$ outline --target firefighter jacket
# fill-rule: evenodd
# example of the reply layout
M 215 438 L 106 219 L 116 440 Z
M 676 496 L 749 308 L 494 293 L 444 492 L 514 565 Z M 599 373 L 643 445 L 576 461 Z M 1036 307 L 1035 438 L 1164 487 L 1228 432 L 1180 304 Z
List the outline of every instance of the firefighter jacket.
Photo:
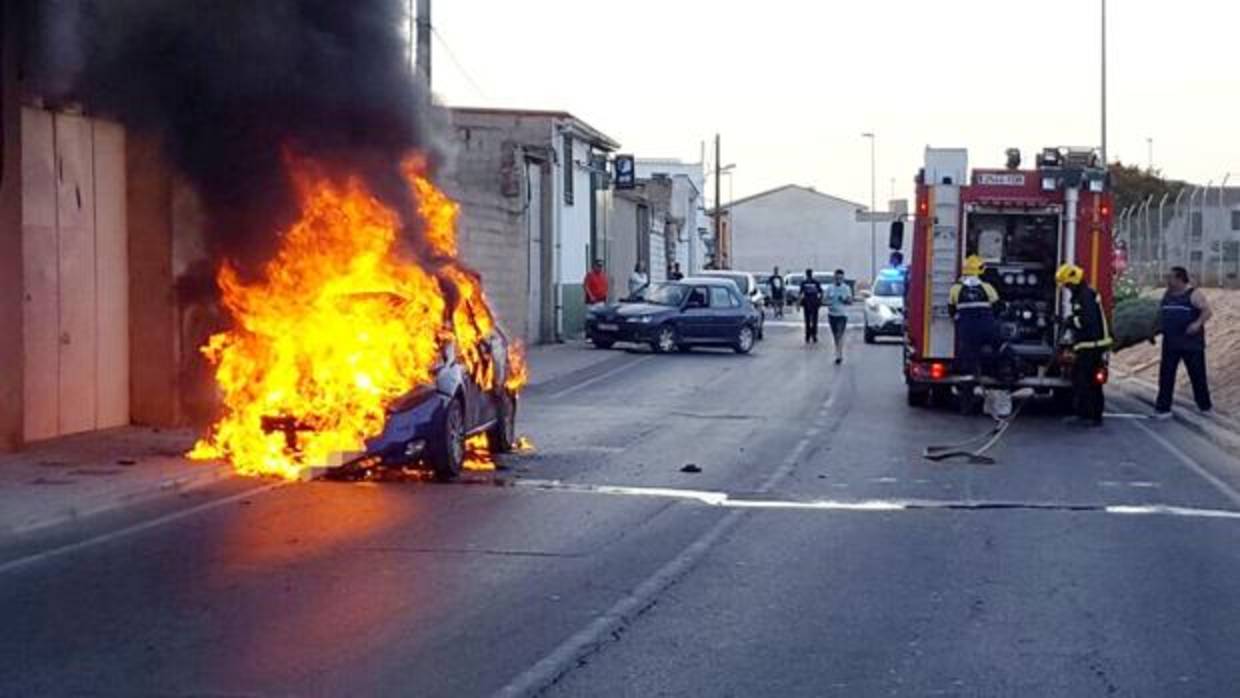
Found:
M 991 319 L 994 315 L 995 306 L 999 300 L 999 295 L 993 286 L 976 277 L 967 276 L 951 287 L 949 297 L 949 309 L 953 318 L 960 320 L 967 320 L 972 318 L 983 319 Z
M 1107 349 L 1112 346 L 1113 341 L 1109 329 L 1108 322 L 1096 291 L 1083 283 L 1071 288 L 1071 314 L 1067 322 L 1073 331 L 1074 351 Z

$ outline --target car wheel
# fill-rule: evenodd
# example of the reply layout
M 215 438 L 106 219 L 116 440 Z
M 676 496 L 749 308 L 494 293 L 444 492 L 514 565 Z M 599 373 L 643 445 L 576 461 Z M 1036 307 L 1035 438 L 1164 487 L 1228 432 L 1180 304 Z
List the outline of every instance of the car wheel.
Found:
M 610 340 L 598 339 L 593 339 L 592 342 L 595 348 L 602 350 L 607 350 L 611 349 L 614 345 L 614 341 Z
M 459 397 L 454 397 L 446 409 L 443 428 L 437 443 L 430 453 L 430 460 L 436 479 L 446 482 L 456 479 L 462 471 L 465 455 L 465 413 L 463 403 Z
M 676 350 L 678 346 L 675 328 L 671 325 L 663 325 L 657 332 L 655 339 L 652 343 L 652 349 L 657 353 L 669 353 Z
M 924 408 L 928 406 L 930 401 L 931 393 L 929 389 L 909 385 L 907 389 L 907 402 L 910 407 L 919 408 Z
M 753 348 L 755 340 L 755 332 L 751 326 L 745 325 L 739 330 L 735 344 L 733 349 L 739 354 L 747 354 L 751 352 Z
M 517 397 L 510 391 L 503 388 L 503 395 L 498 399 L 496 423 L 488 433 L 488 439 L 490 450 L 494 453 L 509 453 L 513 450 L 517 436 L 516 429 Z

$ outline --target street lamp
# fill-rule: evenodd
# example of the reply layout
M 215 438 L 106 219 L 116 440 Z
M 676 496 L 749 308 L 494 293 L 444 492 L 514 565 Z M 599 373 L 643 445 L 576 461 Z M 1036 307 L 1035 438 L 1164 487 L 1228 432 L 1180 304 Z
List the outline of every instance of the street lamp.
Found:
M 877 276 L 877 222 L 875 218 L 876 210 L 876 134 L 872 132 L 862 133 L 862 138 L 870 140 L 871 150 L 871 201 L 870 212 L 871 234 L 871 284 Z

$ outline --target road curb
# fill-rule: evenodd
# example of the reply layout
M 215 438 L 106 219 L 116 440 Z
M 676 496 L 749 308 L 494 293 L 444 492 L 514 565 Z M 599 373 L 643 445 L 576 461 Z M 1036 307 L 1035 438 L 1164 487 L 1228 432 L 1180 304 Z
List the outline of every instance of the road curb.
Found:
M 1206 439 L 1218 447 L 1234 456 L 1240 457 L 1240 425 L 1228 418 L 1220 415 L 1202 415 L 1196 412 L 1195 405 L 1186 399 L 1177 397 L 1175 401 L 1174 421 Z M 1157 387 L 1150 382 L 1126 372 L 1115 372 L 1120 379 L 1115 385 L 1130 397 L 1153 409 L 1156 403 Z
M 186 493 L 233 478 L 235 474 L 228 465 L 207 465 L 189 464 L 184 473 L 159 478 L 131 487 L 80 498 L 46 516 L 28 520 L 5 529 L 4 536 L 17 537 L 68 524 L 88 518 Z

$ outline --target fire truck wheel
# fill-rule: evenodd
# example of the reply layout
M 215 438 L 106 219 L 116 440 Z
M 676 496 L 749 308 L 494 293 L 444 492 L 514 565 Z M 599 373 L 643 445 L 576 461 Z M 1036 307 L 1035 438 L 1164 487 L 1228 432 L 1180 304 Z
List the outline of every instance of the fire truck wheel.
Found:
M 913 386 L 908 386 L 907 393 L 907 399 L 909 407 L 920 408 L 924 408 L 929 406 L 931 394 L 931 389 Z
M 516 439 L 516 427 L 517 399 L 510 391 L 503 389 L 503 396 L 499 399 L 497 407 L 497 419 L 495 424 L 488 433 L 489 447 L 493 453 L 509 453 L 513 450 Z
M 448 482 L 456 479 L 462 471 L 465 454 L 465 416 L 463 403 L 458 396 L 448 404 L 444 419 L 444 427 L 437 444 L 430 450 L 429 459 L 435 476 L 439 481 Z

